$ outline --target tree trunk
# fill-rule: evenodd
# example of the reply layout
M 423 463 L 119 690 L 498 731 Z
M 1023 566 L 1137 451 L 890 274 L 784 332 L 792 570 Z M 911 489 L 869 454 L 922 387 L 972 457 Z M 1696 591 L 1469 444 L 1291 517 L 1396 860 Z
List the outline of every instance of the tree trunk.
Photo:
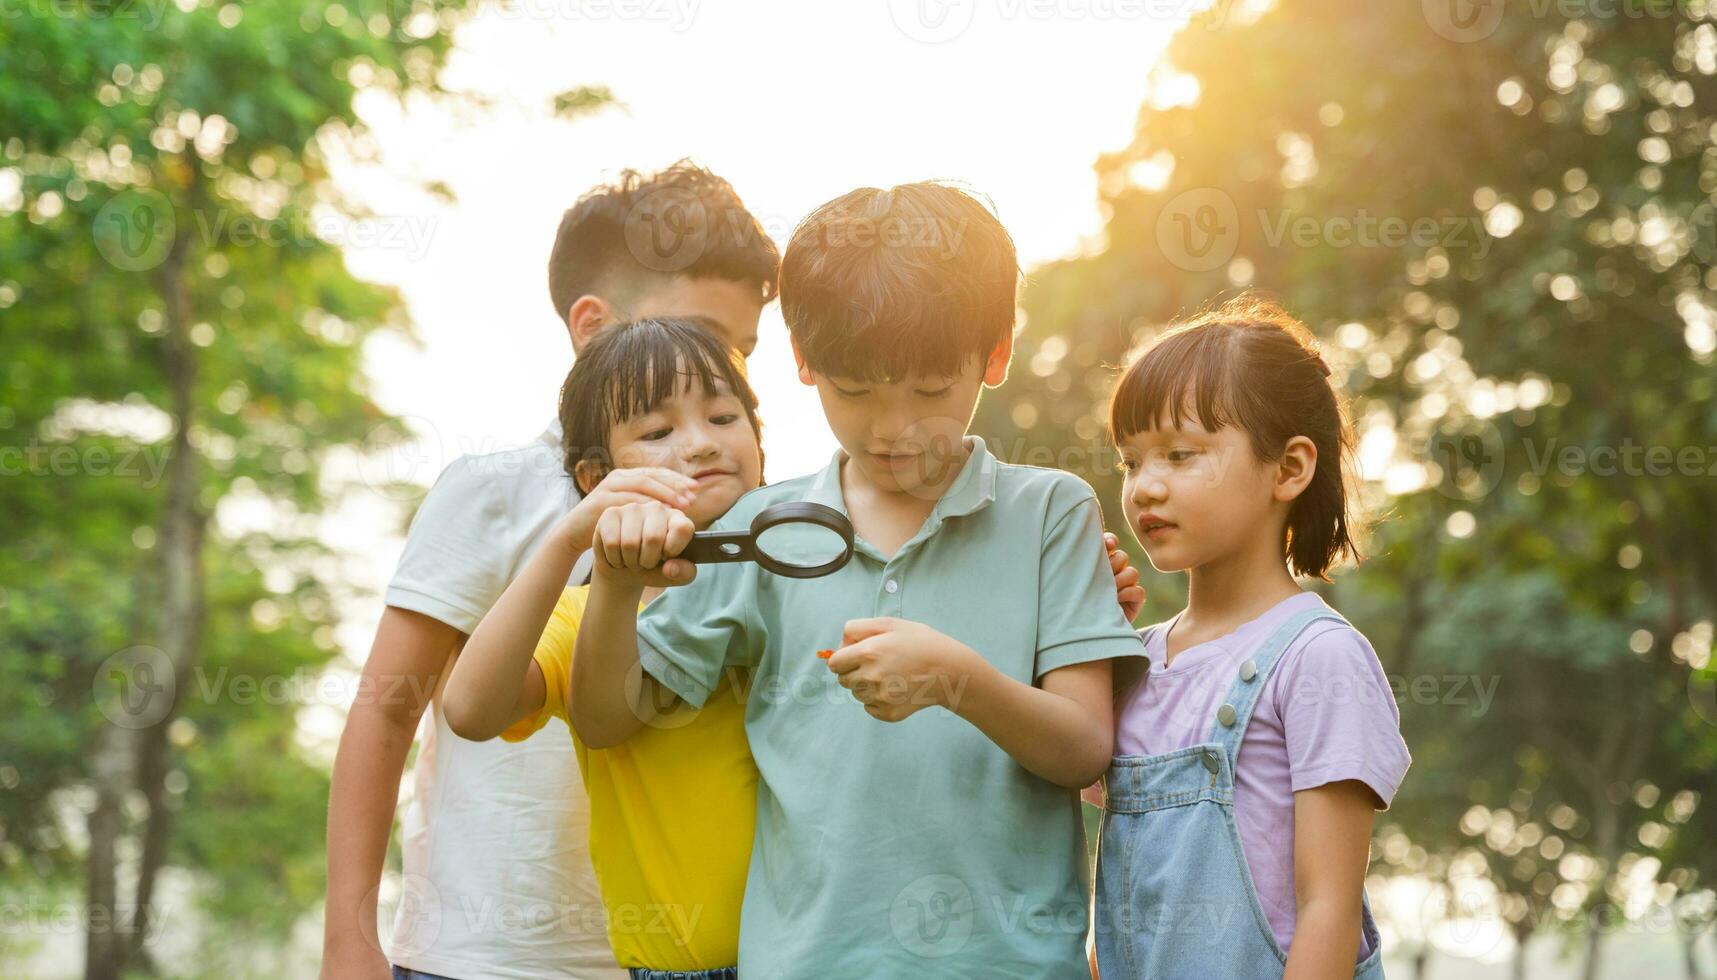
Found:
M 163 370 L 174 427 L 164 477 L 165 499 L 159 525 L 161 600 L 159 624 L 160 645 L 173 681 L 165 714 L 149 726 L 132 728 L 110 722 L 102 732 L 95 771 L 96 805 L 89 818 L 88 933 L 85 980 L 120 980 L 129 952 L 141 949 L 144 931 L 152 915 L 143 905 L 152 897 L 154 877 L 164 858 L 170 824 L 164 802 L 165 755 L 164 734 L 199 653 L 204 611 L 204 583 L 201 553 L 207 518 L 199 509 L 197 460 L 189 437 L 195 418 L 196 355 L 189 338 L 192 314 L 187 271 L 190 236 L 180 234 L 157 271 L 157 285 L 164 302 Z M 116 856 L 125 827 L 122 817 L 125 799 L 138 790 L 150 807 L 133 903 L 121 904 Z M 193 166 L 192 184 L 201 178 Z

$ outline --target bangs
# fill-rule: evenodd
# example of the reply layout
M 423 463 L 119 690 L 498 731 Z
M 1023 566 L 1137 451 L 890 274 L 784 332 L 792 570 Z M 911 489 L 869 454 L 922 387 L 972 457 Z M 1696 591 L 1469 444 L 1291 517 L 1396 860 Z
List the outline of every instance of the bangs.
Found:
M 1222 331 L 1181 328 L 1170 332 L 1134 360 L 1115 389 L 1110 405 L 1110 432 L 1117 443 L 1142 431 L 1154 431 L 1165 424 L 1182 429 L 1190 416 L 1210 432 L 1237 422 L 1239 415 L 1235 389 L 1237 376 L 1233 335 Z
M 691 344 L 648 321 L 627 330 L 609 352 L 609 363 L 599 377 L 600 390 L 596 398 L 607 429 L 648 412 L 684 391 L 701 390 L 706 397 L 714 397 L 723 389 L 744 401 L 744 386 L 736 380 L 734 364 L 713 344 Z

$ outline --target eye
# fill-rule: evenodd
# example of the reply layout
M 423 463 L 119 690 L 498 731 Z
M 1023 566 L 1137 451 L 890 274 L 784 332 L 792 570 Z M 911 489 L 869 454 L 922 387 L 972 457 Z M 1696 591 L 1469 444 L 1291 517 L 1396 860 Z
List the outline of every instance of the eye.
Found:
M 731 413 L 723 413 L 712 417 L 710 421 L 714 424 L 723 426 L 732 424 L 738 420 L 739 415 Z
M 868 394 L 868 389 L 864 389 L 850 390 L 837 384 L 830 384 L 838 394 L 846 398 L 855 398 Z
M 949 385 L 940 389 L 932 390 L 927 390 L 919 389 L 915 390 L 915 394 L 925 398 L 932 399 L 940 398 L 948 394 L 951 390 L 953 386 Z
M 658 441 L 665 438 L 672 433 L 672 429 L 668 427 L 659 428 L 651 430 L 638 437 L 643 441 Z
M 1184 448 L 1178 448 L 1168 451 L 1167 458 L 1173 463 L 1181 463 L 1186 462 L 1198 455 L 1198 451 L 1194 449 Z
M 1130 457 L 1122 457 L 1117 464 L 1117 469 L 1125 473 L 1131 473 L 1135 472 L 1139 469 L 1140 463 L 1136 458 Z

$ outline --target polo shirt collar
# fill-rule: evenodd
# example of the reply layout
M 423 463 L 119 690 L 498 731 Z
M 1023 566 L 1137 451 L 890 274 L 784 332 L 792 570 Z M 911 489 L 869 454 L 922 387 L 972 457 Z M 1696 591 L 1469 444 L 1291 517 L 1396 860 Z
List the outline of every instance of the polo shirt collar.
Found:
M 981 437 L 969 434 L 963 437 L 968 456 L 956 478 L 938 501 L 932 512 L 931 521 L 937 523 L 943 518 L 969 515 L 994 502 L 998 461 L 988 450 Z M 841 488 L 840 475 L 842 465 L 848 457 L 843 449 L 837 448 L 829 464 L 817 474 L 807 495 L 808 500 L 829 506 L 848 514 Z

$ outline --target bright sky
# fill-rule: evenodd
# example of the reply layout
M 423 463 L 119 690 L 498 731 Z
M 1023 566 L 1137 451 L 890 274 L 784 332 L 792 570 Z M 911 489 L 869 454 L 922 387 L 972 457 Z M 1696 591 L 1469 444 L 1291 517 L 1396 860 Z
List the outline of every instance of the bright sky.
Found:
M 1148 71 L 1193 0 L 874 0 L 846 3 L 613 0 L 517 0 L 461 28 L 445 81 L 496 100 L 488 109 L 415 104 L 406 112 L 385 98 L 364 98 L 359 108 L 375 135 L 379 158 L 368 166 L 336 165 L 338 184 L 379 216 L 345 231 L 348 260 L 357 274 L 401 288 L 422 346 L 378 337 L 366 351 L 381 406 L 409 418 L 426 440 L 394 469 L 425 485 L 459 454 L 509 447 L 534 438 L 551 419 L 572 349 L 547 297 L 545 266 L 559 214 L 583 192 L 623 168 L 655 169 L 688 155 L 730 180 L 778 243 L 811 208 L 851 188 L 934 177 L 959 179 L 991 197 L 1029 266 L 1081 250 L 1100 230 L 1093 162 L 1130 140 Z M 760 394 L 771 480 L 793 477 L 821 465 L 834 448 L 811 390 L 797 383 L 777 306 L 765 310 L 751 376 Z M 402 545 L 380 499 L 336 514 L 324 533 L 356 561 L 348 576 L 379 593 Z M 625 106 L 574 122 L 551 118 L 550 96 L 583 85 L 606 85 Z M 340 642 L 353 663 L 362 663 L 380 609 L 373 596 L 349 612 Z M 440 204 L 413 187 L 431 179 L 451 187 L 456 202 Z

